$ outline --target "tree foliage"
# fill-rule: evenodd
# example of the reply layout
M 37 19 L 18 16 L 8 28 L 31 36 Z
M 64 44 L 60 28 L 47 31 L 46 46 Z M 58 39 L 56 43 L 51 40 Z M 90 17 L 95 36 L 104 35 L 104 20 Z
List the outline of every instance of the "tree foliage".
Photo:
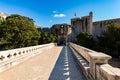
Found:
M 93 39 L 92 35 L 86 32 L 81 32 L 77 37 L 77 44 L 78 44 L 85 47 L 90 48 L 91 48 L 91 47 L 93 43 Z
M 57 36 L 55 34 L 51 34 L 46 32 L 42 33 L 41 32 L 41 37 L 39 41 L 40 44 L 44 44 L 54 42 L 58 41 L 57 40 Z
M 93 35 L 88 34 L 90 33 L 85 32 L 81 32 L 77 37 L 77 44 L 79 44 L 80 45 L 94 50 L 103 52 L 108 54 L 114 57 L 119 57 L 120 55 L 119 51 L 120 53 L 120 25 L 116 23 L 111 23 L 113 24 L 109 24 L 107 27 L 106 31 L 102 32 L 102 33 L 98 38 L 97 36 L 97 40 L 94 40 L 92 36 Z
M 113 24 L 109 24 L 107 27 L 107 30 L 106 31 L 102 33 L 100 37 L 98 37 L 99 43 L 99 44 L 103 49 L 103 51 L 113 56 L 120 56 L 119 51 L 120 53 L 120 25 L 116 23 L 111 23 Z
M 30 46 L 36 45 L 38 44 L 38 40 L 40 37 L 40 35 L 36 28 L 34 27 L 34 23 L 33 19 L 23 16 L 17 14 L 13 14 L 13 15 L 7 17 L 5 21 L 3 21 L 0 25 L 0 47 L 6 49 L 12 48 L 16 48 Z

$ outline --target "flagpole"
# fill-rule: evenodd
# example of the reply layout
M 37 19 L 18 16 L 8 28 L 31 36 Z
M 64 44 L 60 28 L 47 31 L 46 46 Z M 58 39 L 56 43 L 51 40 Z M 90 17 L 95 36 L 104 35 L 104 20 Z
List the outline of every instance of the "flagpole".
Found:
M 76 11 L 74 14 L 75 18 L 76 16 Z

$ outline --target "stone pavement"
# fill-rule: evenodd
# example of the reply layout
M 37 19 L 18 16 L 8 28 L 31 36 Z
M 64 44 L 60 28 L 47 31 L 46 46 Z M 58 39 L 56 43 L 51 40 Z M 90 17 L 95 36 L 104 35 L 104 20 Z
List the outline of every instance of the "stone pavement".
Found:
M 38 54 L 38 55 L 31 58 L 26 61 L 24 61 L 24 62 L 17 65 L 1 73 L 0 74 L 0 80 L 48 80 L 49 77 L 52 70 L 54 66 L 56 61 L 57 61 L 59 55 L 62 49 L 62 47 L 54 47 L 42 53 Z
M 81 70 L 79 66 L 74 58 L 72 53 L 68 47 L 66 45 L 62 50 L 60 55 L 52 72 L 49 78 L 49 80 L 86 80 L 86 79 Z
M 42 53 L 38 54 L 38 55 L 31 58 L 26 61 L 15 66 L 1 73 L 0 74 L 0 80 L 86 80 L 84 76 L 72 54 L 69 48 L 65 46 L 64 47 L 60 46 L 62 47 L 54 47 Z

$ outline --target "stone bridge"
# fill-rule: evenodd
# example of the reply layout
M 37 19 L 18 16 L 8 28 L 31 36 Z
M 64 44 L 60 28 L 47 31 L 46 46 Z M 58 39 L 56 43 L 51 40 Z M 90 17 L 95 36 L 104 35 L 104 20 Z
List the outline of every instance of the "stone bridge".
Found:
M 107 64 L 109 59 L 111 59 L 111 56 L 109 56 L 103 53 L 94 51 L 81 46 L 75 45 L 77 44 L 70 43 L 66 46 L 57 46 L 53 43 L 49 43 L 51 44 L 47 44 L 41 45 L 28 47 L 15 49 L 12 50 L 0 51 L 0 80 L 120 80 L 120 69 L 116 68 L 113 67 L 108 64 Z

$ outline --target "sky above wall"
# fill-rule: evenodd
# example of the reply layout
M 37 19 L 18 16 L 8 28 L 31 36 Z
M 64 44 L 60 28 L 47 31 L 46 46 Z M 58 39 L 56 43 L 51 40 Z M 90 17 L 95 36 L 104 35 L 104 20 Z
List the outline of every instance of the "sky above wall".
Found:
M 66 23 L 70 24 L 70 19 L 72 18 L 85 16 L 89 15 L 89 12 L 92 11 L 93 13 L 93 21 L 105 20 L 107 19 L 120 18 L 120 0 L 0 0 L 0 11 L 4 12 L 10 15 L 11 14 L 18 14 L 32 18 L 35 22 L 35 24 L 44 27 L 50 27 L 54 24 L 57 24 Z M 76 13 L 76 17 L 75 15 Z

